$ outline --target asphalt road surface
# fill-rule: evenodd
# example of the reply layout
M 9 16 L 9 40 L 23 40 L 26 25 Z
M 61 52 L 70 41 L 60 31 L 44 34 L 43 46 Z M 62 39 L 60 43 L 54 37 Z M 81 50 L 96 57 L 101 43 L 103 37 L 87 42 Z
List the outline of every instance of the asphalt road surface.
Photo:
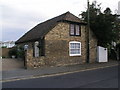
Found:
M 92 70 L 80 72 L 69 74 L 57 76 L 47 77 L 31 79 L 23 80 L 14 81 L 8 82 L 4 82 L 3 84 L 3 88 L 118 88 L 118 66 L 113 66 L 115 67 L 112 67 L 101 69 Z

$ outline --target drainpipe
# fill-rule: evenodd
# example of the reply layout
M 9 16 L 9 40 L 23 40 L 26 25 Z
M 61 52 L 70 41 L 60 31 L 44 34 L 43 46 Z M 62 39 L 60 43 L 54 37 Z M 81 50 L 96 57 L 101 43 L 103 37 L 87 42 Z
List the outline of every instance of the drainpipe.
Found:
M 89 8 L 90 10 L 89 4 L 89 0 L 87 0 L 87 1 L 88 12 L 87 17 L 88 15 L 87 22 L 88 27 L 87 25 L 88 29 L 88 33 L 87 36 L 88 34 L 87 41 L 87 61 L 85 62 L 89 63 L 90 61 L 90 13 Z

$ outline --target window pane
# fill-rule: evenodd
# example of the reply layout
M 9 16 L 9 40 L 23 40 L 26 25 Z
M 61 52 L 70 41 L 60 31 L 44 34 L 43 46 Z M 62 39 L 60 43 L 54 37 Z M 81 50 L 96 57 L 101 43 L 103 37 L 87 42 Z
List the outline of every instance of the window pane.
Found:
M 76 43 L 76 49 L 79 49 L 80 47 L 80 43 Z
M 70 48 L 75 48 L 75 44 L 73 43 L 71 43 L 70 46 Z
M 70 54 L 74 54 L 73 49 L 70 49 Z
M 70 54 L 80 54 L 80 49 L 71 49 L 70 52 Z
M 80 54 L 80 49 L 76 49 L 76 54 Z
M 80 29 L 79 25 L 76 25 L 76 35 L 80 35 Z
M 74 25 L 72 23 L 70 26 L 70 35 L 74 35 Z
M 72 49 L 70 50 L 71 54 L 76 54 L 76 49 Z
M 80 45 L 82 44 L 78 43 L 70 43 L 70 54 L 73 55 L 80 55 L 81 53 L 81 46 Z
M 70 46 L 71 49 L 79 49 L 80 47 L 80 43 L 71 43 Z

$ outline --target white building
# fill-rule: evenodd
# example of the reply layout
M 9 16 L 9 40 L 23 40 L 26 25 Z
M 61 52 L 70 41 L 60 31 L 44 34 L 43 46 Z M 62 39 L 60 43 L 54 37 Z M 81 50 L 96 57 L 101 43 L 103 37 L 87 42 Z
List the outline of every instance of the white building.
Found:
M 5 47 L 10 48 L 14 46 L 15 46 L 15 41 L 8 41 L 4 42 L 0 41 L 0 47 Z

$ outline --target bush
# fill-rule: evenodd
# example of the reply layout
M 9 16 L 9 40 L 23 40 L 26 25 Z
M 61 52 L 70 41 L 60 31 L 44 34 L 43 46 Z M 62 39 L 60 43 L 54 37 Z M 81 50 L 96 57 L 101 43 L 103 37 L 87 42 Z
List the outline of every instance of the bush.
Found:
M 9 51 L 9 56 L 12 57 L 13 56 L 17 57 L 17 49 L 18 48 L 14 47 Z
M 20 58 L 24 59 L 25 55 L 24 49 L 21 45 L 19 48 L 18 46 L 17 56 Z
M 111 49 L 109 55 L 109 59 L 116 60 L 117 60 L 117 55 L 114 49 Z
M 21 46 L 17 47 L 12 48 L 9 52 L 9 55 L 10 57 L 15 56 L 16 58 L 20 58 L 24 59 L 25 55 L 24 48 Z
M 3 46 L 0 48 L 7 48 L 7 46 Z

